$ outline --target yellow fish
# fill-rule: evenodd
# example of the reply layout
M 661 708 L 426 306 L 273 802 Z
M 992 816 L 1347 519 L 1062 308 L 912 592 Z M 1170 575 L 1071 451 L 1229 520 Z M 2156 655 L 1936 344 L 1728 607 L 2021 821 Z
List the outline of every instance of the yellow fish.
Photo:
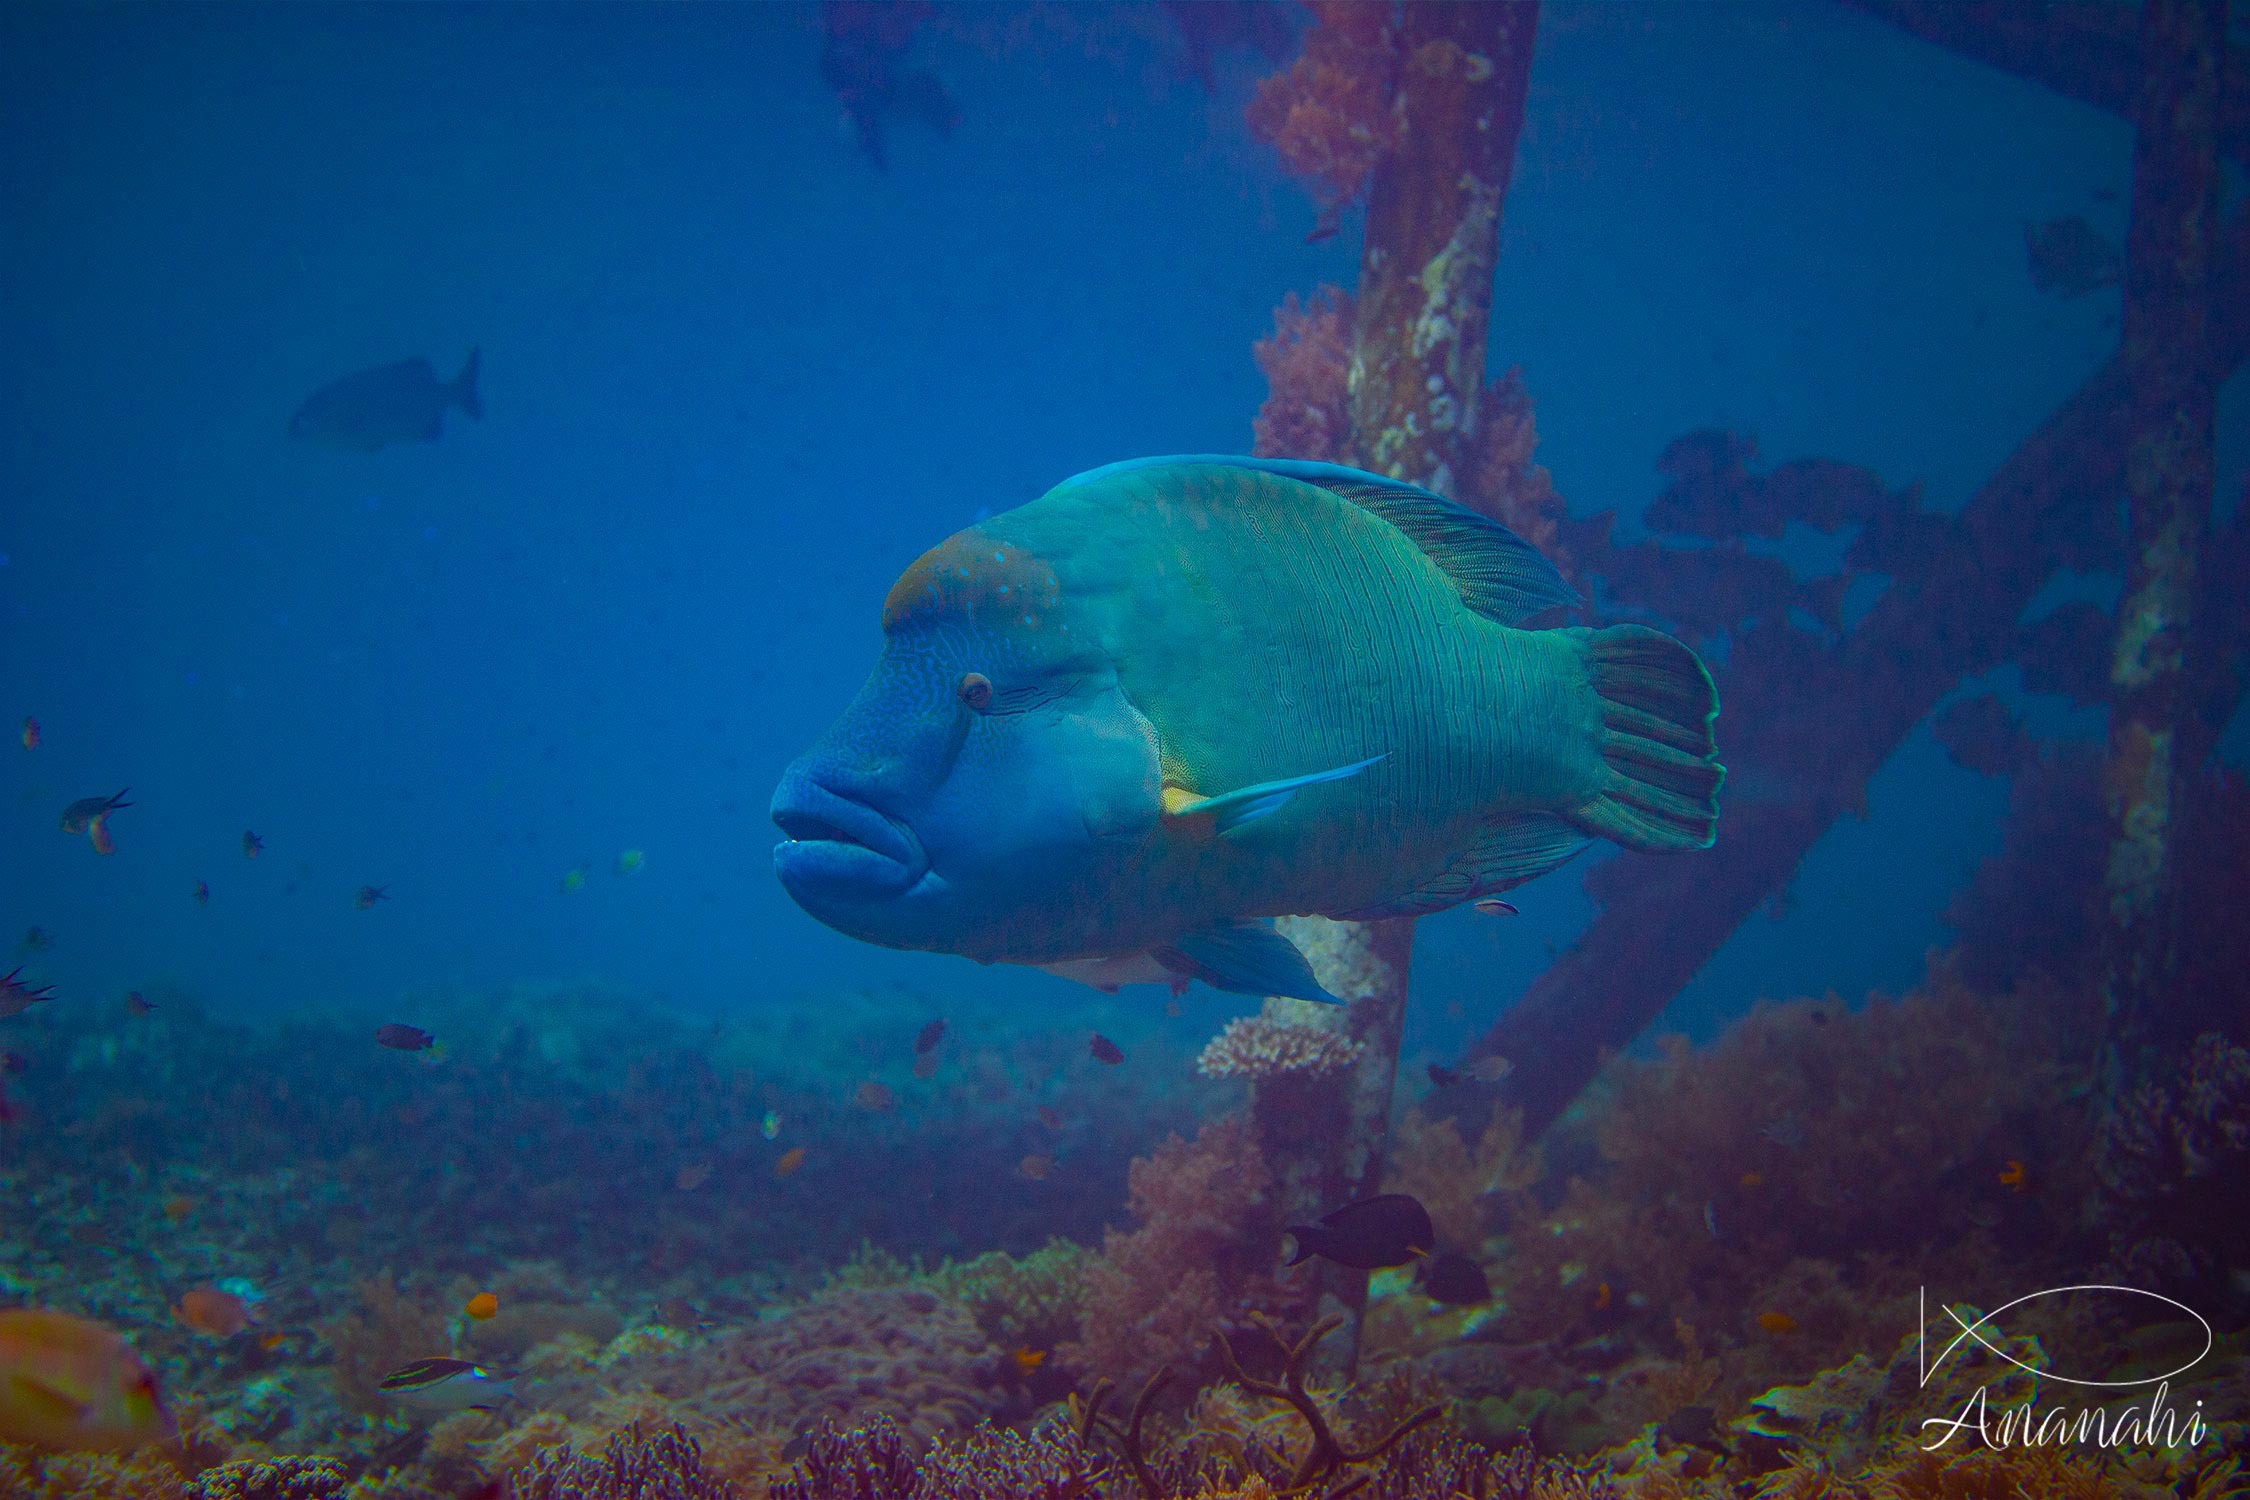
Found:
M 68 1314 L 36 1309 L 0 1310 L 0 1438 L 51 1450 L 119 1452 L 175 1438 L 176 1429 L 158 1394 L 153 1374 L 122 1335 L 98 1323 Z
M 1011 1357 L 1020 1375 L 1027 1376 L 1041 1367 L 1047 1356 L 1046 1351 L 1024 1346 L 1013 1351 Z

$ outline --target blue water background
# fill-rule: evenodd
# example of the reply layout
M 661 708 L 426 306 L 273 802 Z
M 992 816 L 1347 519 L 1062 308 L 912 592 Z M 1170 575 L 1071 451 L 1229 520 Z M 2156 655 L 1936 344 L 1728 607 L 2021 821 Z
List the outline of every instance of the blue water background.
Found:
M 745 1015 L 871 984 L 1020 1005 L 1024 1025 L 1093 1026 L 1155 1011 L 1152 990 L 1112 1000 L 1044 976 L 856 945 L 800 914 L 771 877 L 766 800 L 781 768 L 845 703 L 876 651 L 878 602 L 898 570 L 940 537 L 1083 468 L 1146 452 L 1244 450 L 1263 385 L 1249 355 L 1283 293 L 1355 277 L 1358 229 L 1309 245 L 1312 205 L 1240 123 L 1256 60 L 1229 56 L 1206 97 L 1158 12 L 960 13 L 925 42 L 964 115 L 952 140 L 900 123 L 886 174 L 861 157 L 817 71 L 818 17 L 809 7 L 6 7 L 0 19 L 0 445 L 0 948 L 34 922 L 57 938 L 32 966 L 75 998 L 173 978 L 230 1013 L 310 1004 L 383 1021 L 401 990 L 598 974 L 682 1006 Z M 1701 425 L 1754 431 L 1768 460 L 1833 455 L 1955 508 L 2116 346 L 2114 292 L 2057 303 L 2025 277 L 2022 224 L 2074 211 L 2121 237 L 2131 141 L 2125 123 L 1823 6 L 1548 5 L 1528 124 L 1507 211 L 1492 361 L 1525 369 L 1554 480 L 1576 512 L 1645 504 L 1665 442 Z M 1788 915 L 1746 926 L 1680 1004 L 1702 1022 L 1757 995 L 1910 984 L 1966 869 L 1998 846 L 2005 785 L 1952 768 L 1923 732 L 1804 867 Z M 1413 1046 L 1446 1047 L 1506 1005 L 1589 914 L 1574 871 L 1522 890 L 1518 922 L 1453 914 L 1422 924 Z M 449 375 L 473 344 L 483 347 L 485 420 L 369 457 L 292 444 L 282 426 L 306 393 L 345 371 L 420 353 Z M 55 831 L 65 801 L 131 785 L 110 860 Z M 2240 382 L 2225 406 L 2221 493 L 2237 493 L 2246 447 Z M 44 748 L 15 749 L 21 717 L 41 720 Z M 648 851 L 639 875 L 610 874 L 624 848 Z M 392 898 L 364 913 L 350 899 L 367 882 Z

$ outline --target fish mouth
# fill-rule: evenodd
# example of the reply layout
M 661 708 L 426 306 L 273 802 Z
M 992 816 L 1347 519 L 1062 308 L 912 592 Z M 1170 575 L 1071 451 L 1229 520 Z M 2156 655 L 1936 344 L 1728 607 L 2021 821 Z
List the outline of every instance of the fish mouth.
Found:
M 840 900 L 878 900 L 905 893 L 929 871 L 929 857 L 911 828 L 867 802 L 802 773 L 791 772 L 776 791 L 769 814 L 785 836 L 773 851 L 777 873 L 790 894 L 820 916 L 819 907 Z

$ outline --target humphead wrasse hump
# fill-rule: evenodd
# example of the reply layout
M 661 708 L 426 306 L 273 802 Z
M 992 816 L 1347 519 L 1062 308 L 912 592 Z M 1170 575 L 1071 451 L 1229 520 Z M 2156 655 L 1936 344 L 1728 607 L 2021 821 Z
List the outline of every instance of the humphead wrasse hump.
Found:
M 882 654 L 844 716 L 786 772 L 773 800 L 779 878 L 806 911 L 844 933 L 876 944 L 1044 966 L 1095 982 L 1192 977 L 1232 991 L 1332 1000 L 1269 919 L 1294 913 L 1356 919 L 1427 913 L 1510 889 L 1562 863 L 1596 837 L 1641 850 L 1693 850 L 1713 842 L 1722 769 L 1714 757 L 1715 688 L 1695 654 L 1673 638 L 1643 627 L 1521 629 L 1534 616 L 1578 600 L 1552 565 L 1512 532 L 1432 493 L 1331 464 L 1181 456 L 1110 465 L 947 539 L 908 568 L 884 602 Z

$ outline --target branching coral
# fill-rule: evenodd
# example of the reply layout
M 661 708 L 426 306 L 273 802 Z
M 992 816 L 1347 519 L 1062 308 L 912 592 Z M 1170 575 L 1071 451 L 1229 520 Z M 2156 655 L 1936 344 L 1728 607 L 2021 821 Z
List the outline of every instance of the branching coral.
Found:
M 1386 0 L 1308 0 L 1316 22 L 1307 33 L 1301 55 L 1285 71 L 1261 81 L 1245 113 L 1253 134 L 1273 144 L 1291 171 L 1309 180 L 1322 210 L 1321 229 L 1332 230 L 1341 208 L 1359 195 L 1382 156 L 1396 143 L 1397 128 L 1392 106 L 1398 63 L 1389 23 L 1392 7 Z
M 510 1500 L 737 1500 L 734 1488 L 704 1471 L 698 1445 L 678 1427 L 645 1435 L 637 1426 L 615 1435 L 598 1457 L 579 1454 L 567 1446 L 543 1451 L 528 1471 L 511 1477 L 506 1493 Z
M 936 1441 L 917 1464 L 909 1436 L 887 1418 L 881 1417 L 848 1429 L 826 1422 L 811 1435 L 804 1457 L 771 1487 L 772 1500 L 1096 1500 L 1106 1468 L 1069 1429 L 1046 1428 L 1028 1437 L 1011 1430 L 981 1427 L 963 1437 Z
M 1348 1069 L 1364 1050 L 1361 1043 L 1338 1031 L 1273 1021 L 1261 1015 L 1234 1018 L 1201 1052 L 1195 1066 L 1204 1076 L 1266 1079 L 1288 1074 L 1317 1078 Z
M 1253 422 L 1254 451 L 1258 456 L 1350 463 L 1351 448 L 1347 400 L 1353 300 L 1337 286 L 1323 285 L 1304 303 L 1291 291 L 1274 313 L 1275 332 L 1253 344 L 1253 358 L 1268 383 L 1268 393 Z
M 1404 1417 L 1383 1435 L 1364 1448 L 1351 1448 L 1339 1439 L 1331 1422 L 1305 1387 L 1304 1371 L 1307 1358 L 1320 1341 L 1341 1326 L 1341 1318 L 1323 1320 L 1292 1344 L 1269 1320 L 1259 1319 L 1259 1325 L 1281 1349 L 1284 1365 L 1280 1381 L 1265 1381 L 1246 1374 L 1224 1332 L 1217 1335 L 1217 1343 L 1228 1377 L 1248 1393 L 1286 1404 L 1304 1423 L 1310 1438 L 1287 1488 L 1299 1491 L 1342 1469 L 1364 1465 L 1380 1458 L 1409 1433 L 1439 1418 L 1443 1408 L 1432 1405 Z

